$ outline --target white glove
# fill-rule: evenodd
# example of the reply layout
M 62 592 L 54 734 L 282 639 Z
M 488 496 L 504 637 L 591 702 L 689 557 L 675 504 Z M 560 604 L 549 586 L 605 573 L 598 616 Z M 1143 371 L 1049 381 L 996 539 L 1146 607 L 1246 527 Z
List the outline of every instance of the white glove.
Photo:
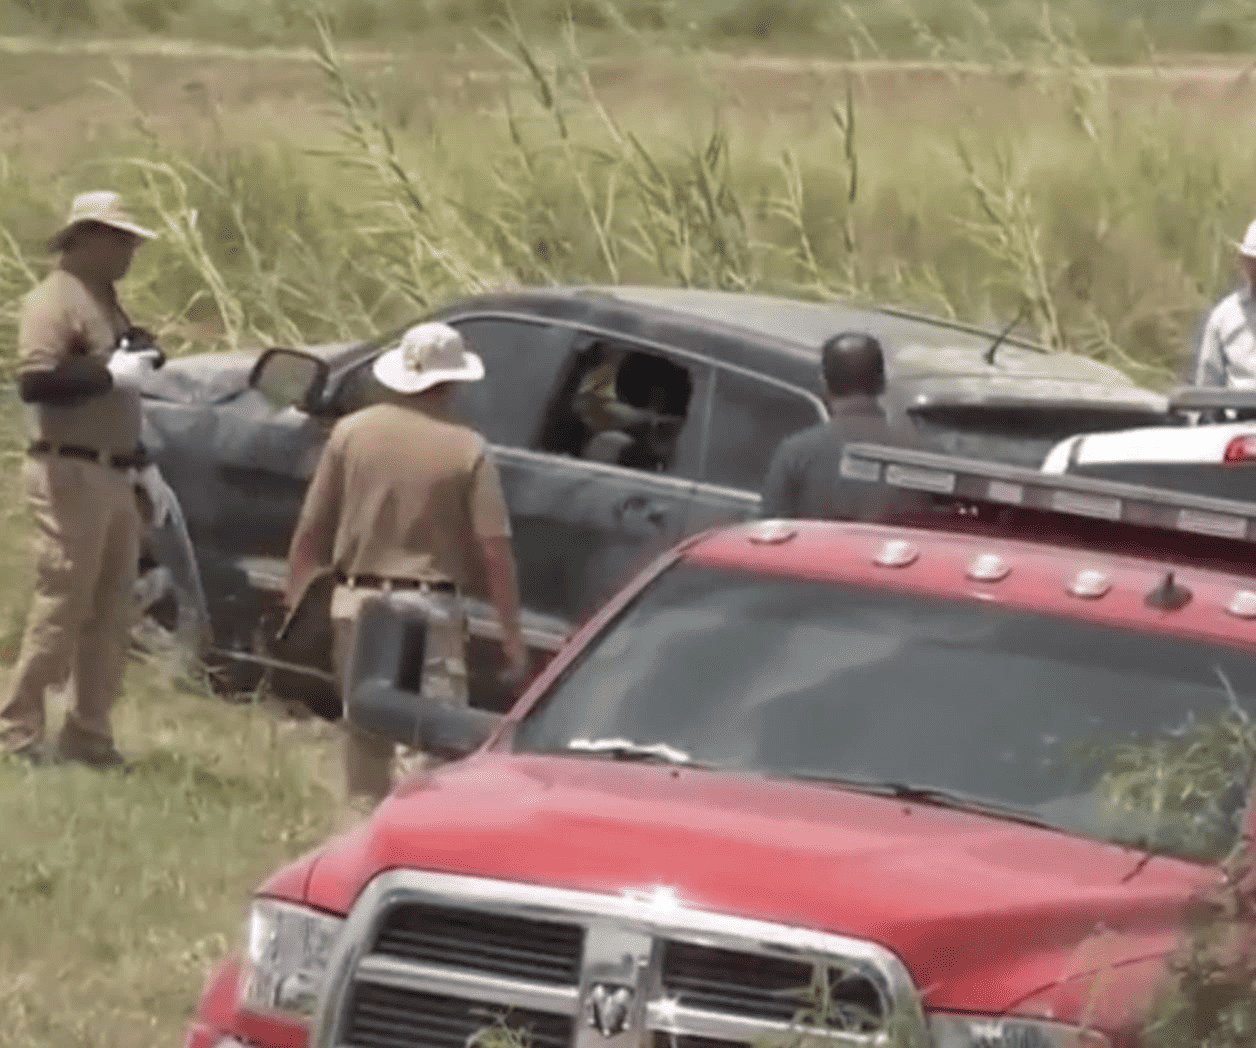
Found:
M 145 376 L 155 371 L 161 354 L 156 350 L 146 350 L 135 352 L 118 350 L 112 354 L 106 365 L 116 385 L 127 387 L 137 387 Z
M 177 505 L 177 497 L 162 477 L 156 465 L 149 464 L 136 472 L 134 481 L 137 486 L 143 489 L 152 507 L 152 526 L 161 527 L 170 517 Z

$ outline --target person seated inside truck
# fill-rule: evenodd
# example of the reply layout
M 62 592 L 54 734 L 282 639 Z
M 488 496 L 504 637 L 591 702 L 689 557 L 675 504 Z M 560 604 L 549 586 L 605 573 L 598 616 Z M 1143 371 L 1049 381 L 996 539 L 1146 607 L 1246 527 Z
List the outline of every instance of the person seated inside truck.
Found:
M 605 345 L 594 346 L 590 365 L 580 379 L 571 406 L 588 432 L 579 451 L 579 457 L 651 471 L 665 470 L 670 463 L 692 393 L 692 383 L 687 371 L 659 356 Z

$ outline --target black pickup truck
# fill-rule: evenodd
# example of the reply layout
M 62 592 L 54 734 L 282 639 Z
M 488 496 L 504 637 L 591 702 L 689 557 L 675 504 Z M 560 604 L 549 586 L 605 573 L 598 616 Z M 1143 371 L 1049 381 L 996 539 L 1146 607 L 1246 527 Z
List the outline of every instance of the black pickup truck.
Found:
M 540 660 L 558 647 L 567 633 L 649 559 L 691 533 L 754 516 L 768 463 L 782 438 L 828 417 L 819 377 L 819 346 L 846 328 L 871 331 L 887 349 L 887 410 L 911 421 L 925 445 L 944 452 L 1037 467 L 1054 444 L 1071 434 L 1159 424 L 1165 419 L 1166 400 L 1096 361 L 946 321 L 888 308 L 810 303 L 769 296 L 664 288 L 571 288 L 488 293 L 451 303 L 420 319 L 450 322 L 485 361 L 486 379 L 461 388 L 458 409 L 491 443 L 511 511 L 527 639 Z M 247 688 L 269 663 L 268 640 L 281 618 L 283 563 L 304 491 L 334 421 L 382 396 L 370 370 L 376 357 L 399 341 L 400 329 L 366 342 L 270 349 L 252 354 L 201 354 L 175 360 L 149 379 L 145 393 L 146 441 L 183 506 L 209 601 L 215 661 L 235 666 L 234 686 Z M 573 401 L 583 375 L 608 348 L 679 378 L 678 422 L 654 457 L 592 454 Z M 495 688 L 497 623 L 482 594 L 472 594 L 473 704 L 503 710 L 510 699 Z M 334 717 L 339 708 L 324 657 L 273 678 L 297 683 L 311 707 Z

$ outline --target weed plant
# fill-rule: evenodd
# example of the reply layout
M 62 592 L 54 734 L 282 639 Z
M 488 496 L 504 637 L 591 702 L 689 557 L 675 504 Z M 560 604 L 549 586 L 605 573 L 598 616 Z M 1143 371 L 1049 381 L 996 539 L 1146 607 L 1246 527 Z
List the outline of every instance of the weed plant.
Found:
M 1256 1030 L 1256 954 L 1252 949 L 1256 918 L 1253 891 L 1256 886 L 1253 844 L 1249 834 L 1248 807 L 1256 779 L 1256 725 L 1225 679 L 1221 679 L 1230 702 L 1222 714 L 1194 719 L 1173 735 L 1137 746 L 1126 741 L 1108 750 L 1105 777 L 1111 800 L 1159 815 L 1179 846 L 1210 837 L 1220 823 L 1229 822 L 1234 843 L 1218 863 L 1218 882 L 1198 894 L 1186 909 L 1182 946 L 1168 961 L 1166 975 L 1143 1020 L 1142 1042 L 1148 1048 L 1236 1048 L 1250 1043 Z M 1155 844 L 1148 841 L 1147 854 L 1137 871 L 1154 859 Z
M 1168 384 L 1178 376 L 1202 311 L 1233 284 L 1232 243 L 1256 209 L 1256 168 L 1251 135 L 1215 133 L 1222 114 L 1239 121 L 1247 87 L 1241 77 L 1215 85 L 1202 97 L 1182 96 L 1167 77 L 1116 83 L 1051 16 L 1037 23 L 1032 65 L 993 33 L 960 44 L 917 21 L 916 36 L 942 64 L 932 73 L 829 76 L 805 102 L 771 98 L 772 73 L 729 80 L 715 59 L 678 58 L 629 35 L 627 67 L 666 82 L 638 101 L 615 82 L 629 74 L 586 58 L 578 21 L 568 20 L 557 43 L 540 47 L 512 11 L 479 41 L 510 73 L 465 102 L 420 96 L 398 74 L 386 83 L 343 54 L 330 16 L 314 16 L 315 59 L 329 106 L 305 125 L 235 131 L 219 111 L 194 133 L 167 124 L 141 104 L 123 66 L 104 80 L 117 116 L 55 177 L 16 147 L 0 163 L 0 322 L 10 346 L 17 300 L 46 264 L 38 240 L 58 220 L 73 189 L 106 181 L 131 193 L 164 238 L 140 257 L 128 299 L 178 351 L 360 336 L 466 292 L 511 285 L 641 282 L 893 302 L 993 326 L 1022 315 L 1022 334 L 1115 363 L 1146 384 Z M 461 70 L 463 94 L 475 70 Z M 876 45 L 870 25 L 858 37 Z

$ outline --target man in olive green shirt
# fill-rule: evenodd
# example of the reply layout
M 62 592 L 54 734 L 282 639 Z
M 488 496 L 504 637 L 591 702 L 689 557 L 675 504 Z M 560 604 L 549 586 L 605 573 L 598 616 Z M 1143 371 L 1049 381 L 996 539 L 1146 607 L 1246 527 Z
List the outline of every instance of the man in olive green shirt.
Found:
M 428 623 L 424 679 L 431 696 L 460 704 L 469 701 L 465 657 L 465 615 L 459 598 L 484 571 L 489 592 L 503 626 L 505 652 L 512 676 L 522 678 L 528 660 L 520 628 L 510 523 L 498 473 L 482 436 L 453 419 L 449 404 L 456 383 L 480 380 L 485 372 L 480 358 L 467 350 L 457 330 L 434 322 L 409 329 L 398 347 L 382 355 L 374 366 L 375 378 L 395 395 L 391 399 L 345 417 L 333 429 L 310 484 L 290 550 L 287 598 L 289 608 L 319 566 L 335 568 L 338 584 L 332 598 L 333 666 L 342 689 L 355 620 L 366 596 L 390 590 L 413 590 L 426 595 L 436 614 Z M 375 804 L 391 791 L 394 745 L 346 723 L 346 790 L 351 803 L 364 798 Z
M 0 711 L 0 750 L 40 764 L 45 758 L 45 692 L 69 679 L 73 697 L 59 741 L 60 756 L 100 768 L 122 764 L 111 734 L 111 711 L 120 691 L 132 618 L 132 590 L 137 569 L 140 520 L 135 492 L 136 470 L 144 466 L 140 445 L 141 410 L 138 383 L 159 363 L 160 351 L 119 352 L 118 340 L 131 326 L 115 295 L 114 283 L 126 274 L 138 245 L 155 235 L 130 218 L 116 193 L 95 191 L 76 197 L 68 223 L 49 241 L 49 249 L 60 252 L 59 264 L 23 301 L 19 330 L 19 393 L 27 406 L 30 441 L 23 477 L 37 527 L 35 592 L 8 701 Z

